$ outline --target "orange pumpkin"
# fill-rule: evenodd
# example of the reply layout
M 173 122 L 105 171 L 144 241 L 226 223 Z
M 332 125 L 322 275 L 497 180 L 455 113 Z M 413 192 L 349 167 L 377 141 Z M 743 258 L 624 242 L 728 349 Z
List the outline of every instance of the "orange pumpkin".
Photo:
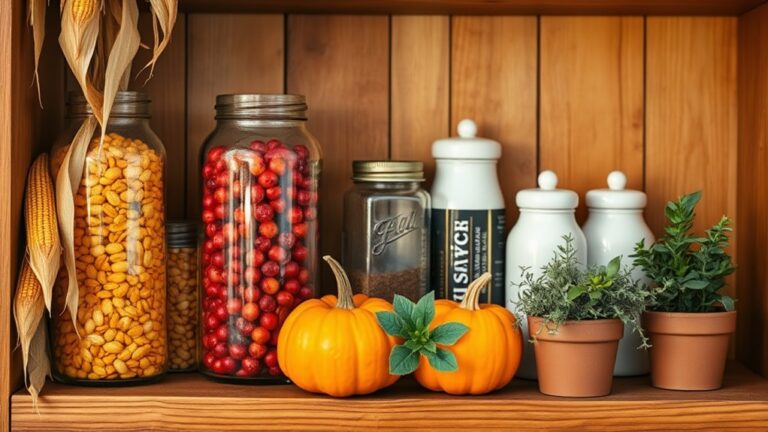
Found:
M 478 305 L 480 292 L 488 285 L 491 279 L 490 273 L 486 273 L 470 284 L 461 304 L 448 300 L 436 300 L 435 305 L 435 317 L 430 326 L 430 330 L 446 322 L 458 322 L 467 326 L 470 330 L 452 346 L 440 346 L 454 353 L 459 369 L 453 372 L 443 372 L 435 370 L 423 356 L 415 373 L 416 380 L 424 387 L 434 391 L 443 391 L 453 395 L 482 394 L 502 388 L 510 382 L 518 368 L 522 354 L 522 336 L 514 315 L 504 307 L 492 304 Z
M 280 332 L 278 343 L 278 361 L 281 368 L 289 379 L 299 387 L 307 391 L 339 397 L 368 394 L 389 386 L 398 380 L 398 376 L 389 374 L 389 353 L 398 340 L 388 335 L 380 328 L 375 313 L 381 311 L 392 311 L 392 305 L 384 300 L 359 294 L 353 296 L 349 280 L 339 263 L 329 256 L 325 256 L 337 279 L 338 297 L 331 295 L 306 301 L 298 306 L 287 318 Z

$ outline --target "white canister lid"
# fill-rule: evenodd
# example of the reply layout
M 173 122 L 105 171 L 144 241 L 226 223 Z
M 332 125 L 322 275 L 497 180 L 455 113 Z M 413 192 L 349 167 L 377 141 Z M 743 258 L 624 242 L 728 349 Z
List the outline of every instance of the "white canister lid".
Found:
M 501 156 L 501 145 L 496 141 L 489 139 L 476 137 L 477 129 L 476 123 L 470 119 L 464 119 L 459 122 L 457 129 L 459 136 L 455 137 L 440 139 L 435 141 L 432 146 L 432 156 L 437 159 L 471 159 L 482 160 L 499 159 Z
M 646 207 L 647 199 L 645 192 L 625 188 L 627 181 L 626 175 L 620 171 L 612 171 L 607 178 L 608 189 L 596 189 L 588 191 L 586 195 L 586 203 L 589 208 L 618 209 L 642 209 Z
M 574 209 L 578 206 L 579 198 L 577 193 L 571 190 L 565 189 L 557 189 L 558 177 L 553 171 L 547 170 L 541 172 L 538 177 L 538 188 L 525 189 L 518 192 L 516 196 L 516 203 L 518 208 L 525 209 L 559 210 L 570 209 Z

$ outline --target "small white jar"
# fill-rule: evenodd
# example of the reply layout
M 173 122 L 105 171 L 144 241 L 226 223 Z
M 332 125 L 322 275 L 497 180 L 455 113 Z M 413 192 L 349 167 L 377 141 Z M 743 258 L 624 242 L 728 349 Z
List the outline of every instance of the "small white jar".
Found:
M 479 300 L 484 303 L 505 304 L 504 274 L 504 258 L 505 208 L 503 196 L 497 177 L 497 164 L 501 154 L 501 145 L 496 141 L 476 137 L 477 127 L 473 120 L 465 119 L 458 123 L 458 136 L 434 141 L 431 152 L 436 161 L 436 174 L 431 192 L 432 200 L 431 284 L 437 297 L 461 301 L 470 282 L 489 270 L 493 276 L 492 283 Z
M 647 202 L 646 194 L 640 191 L 624 189 L 628 180 L 622 171 L 613 171 L 607 177 L 608 189 L 597 189 L 588 191 L 586 195 L 586 203 L 589 209 L 589 216 L 583 227 L 588 246 L 588 264 L 605 265 L 616 256 L 622 256 L 622 266 L 632 266 L 632 259 L 628 257 L 634 253 L 634 247 L 640 240 L 644 240 L 646 245 L 652 244 L 654 240 L 653 234 L 643 218 L 643 211 Z M 647 351 L 637 349 L 641 342 L 640 335 L 629 326 L 625 326 L 625 333 L 619 344 L 614 372 L 615 376 L 633 376 L 646 374 L 649 370 Z M 632 277 L 642 283 L 650 283 L 640 268 L 633 268 Z
M 570 235 L 573 239 L 573 244 L 579 263 L 587 263 L 587 247 L 585 238 L 575 219 L 575 209 L 578 205 L 579 198 L 576 192 L 564 189 L 557 189 L 557 175 L 551 171 L 542 171 L 538 177 L 538 188 L 521 190 L 516 194 L 516 203 L 521 211 L 517 222 L 508 235 L 506 247 L 506 286 L 508 302 L 507 307 L 516 313 L 520 293 L 518 285 L 522 280 L 521 267 L 526 267 L 537 278 L 541 273 L 541 269 L 553 258 L 558 246 L 565 245 L 564 236 Z M 517 373 L 518 378 L 537 379 L 536 366 L 533 346 L 527 340 L 528 331 L 527 320 L 523 317 L 521 327 L 526 340 L 523 350 L 523 357 Z

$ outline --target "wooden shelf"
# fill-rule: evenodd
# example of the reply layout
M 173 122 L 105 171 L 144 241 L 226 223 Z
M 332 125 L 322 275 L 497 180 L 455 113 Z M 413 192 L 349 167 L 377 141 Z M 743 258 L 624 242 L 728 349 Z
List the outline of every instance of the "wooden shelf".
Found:
M 482 397 L 454 397 L 422 390 L 414 381 L 407 379 L 373 396 L 344 399 L 336 399 L 310 394 L 290 385 L 268 386 L 248 386 L 216 383 L 196 374 L 170 375 L 161 383 L 137 387 L 111 388 L 88 388 L 48 384 L 39 407 L 41 415 L 34 413 L 28 393 L 18 392 L 12 398 L 12 431 L 93 430 L 254 430 L 356 430 L 375 427 L 391 430 L 419 429 L 474 430 L 482 427 L 509 430 L 563 430 L 567 429 L 627 431 L 634 430 L 756 430 L 768 426 L 768 381 L 735 363 L 729 367 L 723 390 L 708 392 L 677 392 L 655 389 L 649 386 L 647 377 L 615 379 L 613 395 L 591 399 L 569 399 L 544 396 L 538 393 L 535 382 L 518 380 L 502 391 Z
M 473 15 L 494 14 L 552 14 L 643 15 L 741 15 L 763 4 L 766 0 L 553 0 L 548 1 L 532 0 L 334 0 L 322 1 L 312 0 L 183 0 L 179 6 L 185 12 L 217 12 L 240 13 L 248 12 L 269 13 L 310 13 L 397 14 L 469 14 Z

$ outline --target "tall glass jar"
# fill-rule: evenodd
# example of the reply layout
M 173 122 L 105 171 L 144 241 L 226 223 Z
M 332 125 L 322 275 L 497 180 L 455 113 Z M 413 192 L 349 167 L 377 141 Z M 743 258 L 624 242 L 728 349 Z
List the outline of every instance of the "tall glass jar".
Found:
M 197 308 L 198 300 L 198 272 L 197 223 L 190 221 L 170 221 L 166 223 L 167 243 L 167 267 L 168 327 L 169 370 L 173 372 L 196 370 L 197 366 L 197 352 L 198 340 L 199 316 Z
M 64 307 L 67 287 L 66 270 L 61 271 L 54 292 L 54 310 L 51 321 L 52 331 L 53 375 L 58 380 L 69 383 L 91 384 L 146 381 L 159 377 L 167 370 L 165 263 L 164 177 L 165 151 L 161 142 L 149 126 L 149 100 L 145 94 L 137 92 L 118 92 L 102 147 L 99 143 L 100 131 L 96 131 L 87 152 L 82 178 L 74 199 L 74 244 L 79 292 L 79 303 L 75 325 Z M 72 139 L 85 118 L 92 113 L 82 96 L 71 94 L 68 103 L 68 126 L 52 149 L 51 163 L 54 174 L 58 172 Z
M 306 104 L 303 95 L 218 95 L 216 107 L 217 126 L 205 143 L 202 153 L 202 213 L 203 233 L 201 279 L 201 343 L 201 371 L 209 376 L 234 380 L 258 380 L 286 381 L 277 363 L 277 343 L 280 327 L 290 311 L 303 301 L 314 296 L 317 276 L 317 240 L 318 236 L 317 205 L 321 152 L 318 143 L 306 128 Z
M 344 267 L 348 274 L 354 291 L 392 301 L 395 293 L 416 301 L 426 293 L 429 283 L 430 195 L 420 187 L 424 179 L 422 162 L 402 161 L 354 161 L 353 166 L 353 188 L 345 194 L 344 209 L 342 258 Z

